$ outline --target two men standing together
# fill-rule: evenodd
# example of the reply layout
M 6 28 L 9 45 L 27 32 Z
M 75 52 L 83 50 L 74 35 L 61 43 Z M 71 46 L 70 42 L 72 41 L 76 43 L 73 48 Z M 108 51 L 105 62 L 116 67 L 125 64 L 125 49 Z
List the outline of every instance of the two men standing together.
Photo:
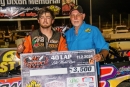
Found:
M 92 59 L 94 62 L 95 60 L 98 62 L 104 60 L 105 58 L 108 54 L 109 46 L 107 42 L 105 40 L 98 28 L 96 27 L 85 23 L 84 18 L 85 18 L 85 14 L 81 6 L 77 5 L 71 10 L 69 16 L 70 14 L 70 20 L 73 26 L 74 27 L 70 28 L 66 33 L 65 31 L 65 36 L 66 38 L 63 37 L 61 33 L 52 29 L 52 25 L 54 22 L 55 15 L 54 14 L 50 9 L 44 7 L 38 11 L 38 17 L 37 17 L 39 25 L 40 25 L 40 29 L 34 31 L 27 37 L 25 37 L 25 41 L 17 47 L 17 57 L 18 55 L 19 57 L 20 53 L 25 53 L 40 52 L 46 52 L 51 51 L 49 52 L 58 51 L 65 51 L 70 50 L 68 51 L 77 50 L 83 50 L 94 49 L 96 50 L 96 54 Z

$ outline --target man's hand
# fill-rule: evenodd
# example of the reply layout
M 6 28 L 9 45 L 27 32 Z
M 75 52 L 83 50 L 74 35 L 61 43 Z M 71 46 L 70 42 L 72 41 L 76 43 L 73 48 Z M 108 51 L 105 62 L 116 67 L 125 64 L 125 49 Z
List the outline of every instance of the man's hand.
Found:
M 97 54 L 93 56 L 92 60 L 96 60 L 94 61 L 98 62 L 102 60 L 102 58 L 101 54 Z
M 17 46 L 17 53 L 22 53 L 23 52 L 25 47 L 24 48 L 24 44 L 25 38 L 21 38 L 16 40 L 15 41 L 15 42 Z
M 24 50 L 24 46 L 25 45 L 22 44 L 18 45 L 17 50 L 18 53 L 22 53 Z
M 58 52 L 56 50 L 51 50 L 51 52 L 49 53 Z

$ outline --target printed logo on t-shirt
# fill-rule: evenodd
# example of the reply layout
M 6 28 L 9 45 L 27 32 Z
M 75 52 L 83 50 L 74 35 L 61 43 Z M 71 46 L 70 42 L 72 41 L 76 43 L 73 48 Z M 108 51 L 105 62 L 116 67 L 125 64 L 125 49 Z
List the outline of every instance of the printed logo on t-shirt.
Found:
M 85 29 L 85 31 L 86 32 L 90 33 L 92 31 L 90 30 L 92 29 L 89 28 Z
M 35 47 L 44 46 L 44 42 L 45 38 L 40 36 L 37 36 L 33 38 L 32 41 L 32 46 Z

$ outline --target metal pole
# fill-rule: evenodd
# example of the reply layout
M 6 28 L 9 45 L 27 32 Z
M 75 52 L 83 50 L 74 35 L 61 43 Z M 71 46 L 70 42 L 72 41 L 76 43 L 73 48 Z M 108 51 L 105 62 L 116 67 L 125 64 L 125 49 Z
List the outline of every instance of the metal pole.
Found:
M 121 24 L 121 13 L 120 15 L 120 26 Z
M 114 21 L 113 17 L 113 13 L 112 16 L 112 30 L 113 28 L 113 19 Z
M 18 30 L 21 30 L 21 21 L 18 21 Z
M 90 23 L 92 26 L 92 0 L 90 0 Z
M 129 19 L 128 21 L 128 28 L 129 26 Z
M 101 19 L 99 14 L 99 29 L 101 29 Z

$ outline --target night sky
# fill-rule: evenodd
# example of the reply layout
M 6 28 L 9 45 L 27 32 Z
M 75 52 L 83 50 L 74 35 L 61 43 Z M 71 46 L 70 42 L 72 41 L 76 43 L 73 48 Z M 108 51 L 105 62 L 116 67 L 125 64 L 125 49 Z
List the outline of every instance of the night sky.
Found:
M 102 12 L 109 13 L 111 11 L 116 10 L 120 13 L 130 13 L 130 0 L 92 0 L 92 6 L 93 14 L 99 14 L 104 13 Z M 90 13 L 86 11 L 88 10 L 89 12 L 89 5 L 90 1 L 89 3 L 90 0 L 78 0 L 78 4 L 82 6 L 84 10 L 85 9 L 86 9 L 85 12 Z
M 92 13 L 93 17 L 99 15 L 103 16 L 101 17 L 110 18 L 108 17 L 112 14 L 118 15 L 119 14 L 123 14 L 121 15 L 125 18 L 128 18 L 128 14 L 130 14 L 130 0 L 92 0 Z M 90 2 L 89 1 L 91 0 L 78 0 L 78 4 L 82 6 L 84 10 L 84 11 L 86 14 L 86 16 L 89 16 L 90 12 Z

